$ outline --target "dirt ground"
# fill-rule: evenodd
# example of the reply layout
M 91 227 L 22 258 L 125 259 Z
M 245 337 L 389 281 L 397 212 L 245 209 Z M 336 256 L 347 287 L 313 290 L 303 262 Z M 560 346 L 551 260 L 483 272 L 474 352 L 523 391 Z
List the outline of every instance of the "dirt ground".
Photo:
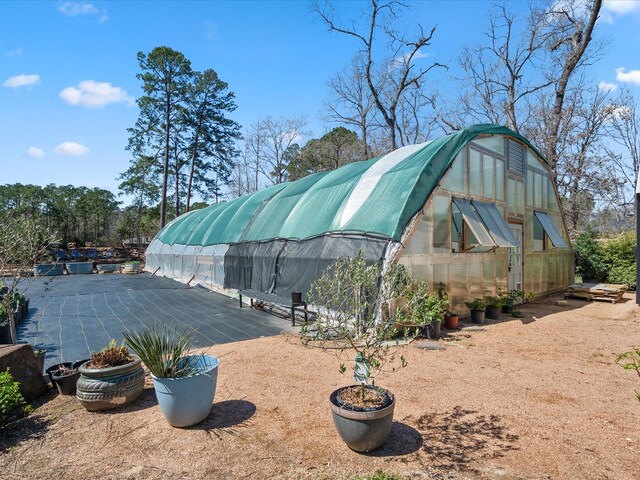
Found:
M 218 387 L 211 414 L 203 423 L 187 429 L 172 428 L 162 417 L 149 381 L 141 398 L 128 408 L 107 413 L 88 413 L 73 398 L 50 394 L 32 416 L 5 432 L 1 438 L 0 477 L 15 479 L 194 479 L 349 478 L 381 470 L 408 478 L 461 479 L 638 479 L 640 475 L 640 407 L 633 390 L 640 390 L 637 375 L 613 363 L 618 354 L 640 345 L 640 312 L 629 293 L 621 304 L 569 300 L 567 307 L 556 306 L 554 297 L 522 307 L 525 319 L 507 319 L 445 336 L 442 350 L 418 349 L 419 342 L 401 348 L 409 364 L 404 369 L 379 375 L 376 383 L 389 388 L 398 400 L 390 437 L 381 449 L 367 456 L 349 450 L 334 431 L 327 398 L 336 387 L 351 383 L 348 375 L 340 375 L 336 355 L 302 346 L 297 336 L 287 335 L 216 346 L 208 350 L 221 358 Z

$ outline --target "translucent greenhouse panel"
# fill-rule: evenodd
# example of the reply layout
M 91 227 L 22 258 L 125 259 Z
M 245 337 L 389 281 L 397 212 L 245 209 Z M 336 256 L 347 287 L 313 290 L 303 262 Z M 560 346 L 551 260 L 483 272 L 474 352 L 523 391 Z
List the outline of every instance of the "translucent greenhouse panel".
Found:
M 495 159 L 495 198 L 500 201 L 505 201 L 505 170 L 504 161 L 500 159 Z
M 484 154 L 482 156 L 482 163 L 483 167 L 482 172 L 483 196 L 489 198 L 495 198 L 495 171 L 494 158 L 488 155 Z
M 539 209 L 543 209 L 542 195 L 542 191 L 543 179 L 542 175 L 537 172 L 534 172 L 534 202 L 535 208 Z
M 543 170 L 546 168 L 542 162 L 532 149 L 528 148 L 527 149 L 527 164 L 533 167 Z
M 481 185 L 482 174 L 481 155 L 478 151 L 473 149 L 469 149 L 469 191 L 470 195 L 482 196 L 482 183 Z
M 475 137 L 472 142 L 481 146 L 497 153 L 504 156 L 504 147 L 505 137 L 501 135 L 491 135 L 493 136 Z
M 451 200 L 449 196 L 436 195 L 433 200 L 430 208 L 433 220 L 433 248 L 432 253 L 450 253 L 451 214 L 450 209 Z
M 465 152 L 464 149 L 460 152 L 459 152 L 452 163 L 451 167 L 445 175 L 440 187 L 450 192 L 466 194 L 466 171 Z
M 528 170 L 527 175 L 527 191 L 526 195 L 527 199 L 527 207 L 534 208 L 534 173 L 532 170 Z
M 403 254 L 407 256 L 428 254 L 430 251 L 430 245 L 431 239 L 430 235 L 431 229 L 429 217 L 426 213 L 418 222 L 417 227 L 413 233 L 405 249 Z

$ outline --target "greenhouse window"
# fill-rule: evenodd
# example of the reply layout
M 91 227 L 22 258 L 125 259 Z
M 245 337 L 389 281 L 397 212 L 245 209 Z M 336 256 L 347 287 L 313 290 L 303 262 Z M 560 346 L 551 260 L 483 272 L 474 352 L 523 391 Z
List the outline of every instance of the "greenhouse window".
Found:
M 476 252 L 489 251 L 498 246 L 490 234 L 475 208 L 465 199 L 453 197 L 452 212 L 452 252 L 465 252 L 471 250 Z
M 494 203 L 481 202 L 473 200 L 472 204 L 482 220 L 495 243 L 499 247 L 518 247 L 519 243 L 515 236 L 496 207 Z
M 545 212 L 534 211 L 535 216 L 540 223 L 546 234 L 554 247 L 561 248 L 568 248 L 566 243 L 558 231 L 555 227 L 550 217 Z

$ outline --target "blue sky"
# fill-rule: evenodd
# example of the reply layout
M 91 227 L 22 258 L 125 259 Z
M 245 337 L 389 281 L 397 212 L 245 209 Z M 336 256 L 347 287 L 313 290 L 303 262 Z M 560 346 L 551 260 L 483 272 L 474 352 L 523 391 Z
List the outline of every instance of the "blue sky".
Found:
M 69 184 L 118 190 L 116 177 L 128 168 L 127 128 L 134 126 L 138 112 L 134 101 L 141 93 L 136 55 L 162 45 L 181 51 L 198 71 L 213 67 L 234 93 L 239 108 L 231 117 L 245 127 L 268 114 L 275 117 L 306 115 L 314 138 L 323 134 L 326 127 L 319 118 L 327 94 L 326 81 L 330 75 L 344 68 L 357 48 L 356 41 L 330 33 L 309 11 L 307 1 L 218 1 L 214 2 L 126 1 L 94 2 L 36 1 L 0 1 L 0 183 Z M 593 80 L 627 87 L 640 98 L 640 0 L 607 0 L 597 33 L 607 43 L 603 57 L 590 71 Z M 411 2 L 412 10 L 406 21 L 419 22 L 425 27 L 438 25 L 429 53 L 430 57 L 453 66 L 462 45 L 479 43 L 492 2 L 478 1 L 433 1 Z M 338 12 L 345 18 L 356 17 L 367 4 L 356 0 L 337 3 Z M 442 76 L 439 87 L 446 95 L 447 81 Z M 514 3 L 517 8 L 526 9 L 527 3 L 523 1 Z

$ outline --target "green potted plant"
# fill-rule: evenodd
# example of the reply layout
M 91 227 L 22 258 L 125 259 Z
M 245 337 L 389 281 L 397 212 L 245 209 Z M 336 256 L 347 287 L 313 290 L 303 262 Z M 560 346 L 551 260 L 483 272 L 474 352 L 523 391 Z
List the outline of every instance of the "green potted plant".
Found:
M 215 395 L 219 363 L 218 358 L 207 354 L 189 354 L 188 349 L 196 330 L 175 331 L 164 325 L 154 325 L 139 332 L 123 333 L 124 339 L 129 349 L 136 354 L 150 371 L 160 409 L 168 423 L 175 427 L 185 427 L 193 425 L 203 420 L 209 415 Z
M 471 315 L 471 319 L 472 323 L 480 324 L 484 324 L 485 316 L 486 303 L 483 299 L 477 298 L 472 299 L 474 300 L 464 303 L 470 309 Z
M 457 330 L 459 325 L 459 314 L 448 310 L 445 314 L 444 317 L 444 327 L 449 330 Z
M 486 304 L 485 312 L 486 318 L 494 320 L 500 320 L 501 316 L 501 311 L 504 304 L 505 306 L 506 295 L 505 297 L 504 292 L 498 291 L 497 295 L 493 296 L 489 295 L 484 297 L 484 300 Z
M 88 411 L 97 411 L 108 410 L 128 404 L 137 399 L 144 389 L 144 372 L 140 358 L 131 354 L 124 345 L 118 346 L 113 339 L 106 347 L 91 355 L 91 359 L 79 366 L 80 377 L 77 383 L 76 398 Z
M 318 310 L 317 319 L 302 326 L 301 334 L 304 343 L 343 351 L 350 351 L 354 359 L 353 377 L 357 384 L 338 388 L 329 397 L 332 418 L 340 436 L 351 449 L 360 452 L 370 452 L 380 447 L 384 442 L 391 428 L 396 400 L 391 392 L 373 384 L 373 375 L 394 358 L 392 347 L 387 340 L 394 329 L 391 319 L 384 319 L 380 313 L 382 305 L 399 292 L 392 288 L 395 267 L 389 268 L 384 276 L 380 263 L 368 264 L 361 250 L 356 257 L 338 259 L 313 284 L 308 297 Z M 347 369 L 342 363 L 339 370 L 344 373 Z M 400 357 L 401 366 L 405 364 L 404 357 Z

